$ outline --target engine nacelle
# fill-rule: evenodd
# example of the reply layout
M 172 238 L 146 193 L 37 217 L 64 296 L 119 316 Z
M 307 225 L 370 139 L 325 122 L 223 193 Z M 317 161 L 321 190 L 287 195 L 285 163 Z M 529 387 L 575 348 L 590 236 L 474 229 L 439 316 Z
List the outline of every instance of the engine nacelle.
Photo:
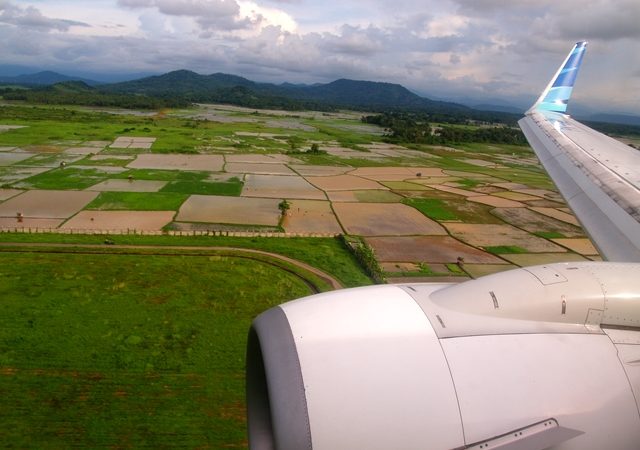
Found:
M 635 328 L 640 322 L 640 264 L 569 263 L 514 270 L 455 285 L 439 284 L 390 285 L 342 290 L 308 297 L 272 308 L 258 317 L 250 330 L 247 353 L 247 399 L 250 448 L 256 449 L 354 449 L 549 448 L 575 449 L 640 447 L 640 417 L 634 394 L 640 399 L 640 331 Z

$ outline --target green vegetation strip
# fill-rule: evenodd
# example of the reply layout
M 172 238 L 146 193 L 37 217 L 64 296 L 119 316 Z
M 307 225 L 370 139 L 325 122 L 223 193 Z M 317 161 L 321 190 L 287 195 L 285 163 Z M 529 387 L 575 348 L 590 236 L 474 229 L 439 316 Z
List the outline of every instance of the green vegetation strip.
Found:
M 98 254 L 0 253 L 0 394 L 6 407 L 0 410 L 0 441 L 2 445 L 24 448 L 142 448 L 217 448 L 246 446 L 244 415 L 244 357 L 246 333 L 252 318 L 264 310 L 285 300 L 309 294 L 310 290 L 298 277 L 264 262 L 225 256 L 183 256 Z
M 416 209 L 426 216 L 432 219 L 437 220 L 449 221 L 452 220 L 459 220 L 458 216 L 451 210 L 443 200 L 439 199 L 415 198 L 403 199 L 403 203 Z
M 44 233 L 33 234 L 21 233 L 0 233 L 0 243 L 34 243 L 55 245 L 60 244 L 103 245 L 106 240 L 118 245 L 152 246 L 223 247 L 235 247 L 260 250 L 280 254 L 306 263 L 323 271 L 337 278 L 343 286 L 348 287 L 367 285 L 372 283 L 355 258 L 338 238 L 263 238 L 257 237 L 251 238 L 216 236 L 155 236 L 121 235 L 116 236 Z
M 161 192 L 170 192 L 190 194 L 208 195 L 239 196 L 243 187 L 243 183 L 236 178 L 226 182 L 187 181 L 173 181 L 169 183 L 161 189 Z
M 13 252 L 22 253 L 28 252 L 33 253 L 84 254 L 106 254 L 129 255 L 198 257 L 207 256 L 242 258 L 258 261 L 272 265 L 290 273 L 304 281 L 307 286 L 314 292 L 322 292 L 343 287 L 337 281 L 330 279 L 330 275 L 324 273 L 301 262 L 293 260 L 283 256 L 258 250 L 234 248 L 212 247 L 176 247 L 130 246 L 69 244 L 65 245 L 43 244 L 0 244 L 0 252 L 9 253 Z
M 485 250 L 493 254 L 518 254 L 529 253 L 528 250 L 518 246 L 490 246 L 485 248 Z
M 38 189 L 61 190 L 80 190 L 85 189 L 107 179 L 110 173 L 94 169 L 79 169 L 71 168 L 60 168 L 51 170 L 34 176 L 22 181 L 20 185 L 28 185 L 33 188 Z
M 187 198 L 188 194 L 168 193 L 164 192 L 156 193 L 126 192 L 102 192 L 85 208 L 96 210 L 121 210 L 144 211 L 174 211 L 178 209 Z

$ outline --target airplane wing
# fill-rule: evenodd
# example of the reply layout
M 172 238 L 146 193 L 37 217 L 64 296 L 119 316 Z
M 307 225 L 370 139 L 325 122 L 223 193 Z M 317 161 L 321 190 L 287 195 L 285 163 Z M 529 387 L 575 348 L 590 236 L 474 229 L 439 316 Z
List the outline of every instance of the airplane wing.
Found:
M 586 47 L 587 42 L 577 42 L 543 93 L 519 124 L 527 139 L 568 204 L 604 258 L 611 261 L 640 262 L 640 152 L 578 122 L 565 114 L 567 106 Z

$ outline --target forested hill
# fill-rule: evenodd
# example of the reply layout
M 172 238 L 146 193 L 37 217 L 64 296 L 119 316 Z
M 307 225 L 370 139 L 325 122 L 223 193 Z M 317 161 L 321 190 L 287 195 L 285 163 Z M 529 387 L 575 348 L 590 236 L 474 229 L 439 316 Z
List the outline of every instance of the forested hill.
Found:
M 443 102 L 435 101 L 416 95 L 401 85 L 389 83 L 340 79 L 330 83 L 312 86 L 294 87 L 286 87 L 287 94 L 298 98 L 325 102 L 338 105 L 347 105 L 374 108 L 425 109 L 436 112 L 468 112 L 472 109 L 465 106 L 449 102 Z
M 186 70 L 180 70 L 157 76 L 148 77 L 132 81 L 101 86 L 102 91 L 117 93 L 142 94 L 156 97 L 177 96 L 193 102 L 225 101 L 230 98 L 241 99 L 258 103 L 263 102 L 270 106 L 275 103 L 315 107 L 351 107 L 381 109 L 418 109 L 438 112 L 467 113 L 473 110 L 465 106 L 453 103 L 433 101 L 416 95 L 399 84 L 341 79 L 327 84 L 304 85 L 257 83 L 238 76 L 219 73 L 208 75 L 202 75 Z
M 72 77 L 55 72 L 49 71 L 42 71 L 31 74 L 26 74 L 15 76 L 0 76 L 0 83 L 5 84 L 10 84 L 32 86 L 45 86 L 52 85 L 57 83 L 73 81 L 81 81 L 90 86 L 95 86 L 101 83 L 100 82 L 79 77 Z
M 501 112 L 480 111 L 455 103 L 431 100 L 417 95 L 399 84 L 341 79 L 325 84 L 306 85 L 258 83 L 239 76 L 220 73 L 202 75 L 186 70 L 178 70 L 161 75 L 142 78 L 131 81 L 93 86 L 88 83 L 74 84 L 68 81 L 50 86 L 32 86 L 27 90 L 10 87 L 0 88 L 0 94 L 7 100 L 22 100 L 31 102 L 57 104 L 88 104 L 98 106 L 117 106 L 139 108 L 149 108 L 182 106 L 191 103 L 223 103 L 255 108 L 273 108 L 291 110 L 334 110 L 340 108 L 377 112 L 394 111 L 411 111 L 428 113 L 432 122 L 460 122 L 467 119 L 514 124 L 519 116 Z M 69 78 L 59 74 L 48 74 L 46 78 L 52 79 Z
M 84 82 L 80 81 L 66 81 L 47 86 L 39 86 L 28 89 L 0 88 L 0 94 L 4 100 L 15 101 L 23 101 L 34 104 L 75 105 L 106 107 L 118 107 L 134 109 L 160 109 L 170 107 L 186 107 L 190 103 L 176 99 L 166 99 L 143 95 L 137 95 L 110 93 L 100 91 Z

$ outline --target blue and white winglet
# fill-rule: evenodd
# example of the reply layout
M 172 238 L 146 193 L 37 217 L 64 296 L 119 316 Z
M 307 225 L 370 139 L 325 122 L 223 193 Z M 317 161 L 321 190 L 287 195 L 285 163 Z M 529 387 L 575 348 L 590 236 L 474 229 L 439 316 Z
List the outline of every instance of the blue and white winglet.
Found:
M 560 113 L 565 113 L 567 109 L 568 104 L 587 45 L 587 41 L 582 41 L 575 44 L 573 48 L 548 85 L 534 105 L 531 110 L 542 111 L 548 111 Z
M 577 42 L 544 91 L 519 124 L 527 139 L 564 198 L 603 257 L 611 261 L 640 262 L 640 151 L 602 134 L 576 121 L 565 113 L 587 45 L 587 42 Z

